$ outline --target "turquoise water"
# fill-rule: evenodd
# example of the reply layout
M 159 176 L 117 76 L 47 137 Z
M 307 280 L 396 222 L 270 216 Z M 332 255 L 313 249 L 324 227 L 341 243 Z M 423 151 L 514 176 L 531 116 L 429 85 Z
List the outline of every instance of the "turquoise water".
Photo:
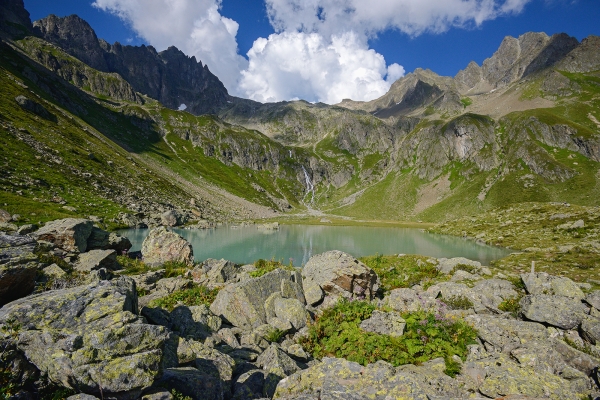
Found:
M 192 230 L 172 229 L 192 243 L 196 262 L 203 261 L 208 258 L 225 259 L 241 264 L 252 263 L 258 259 L 274 259 L 287 264 L 292 261 L 295 266 L 303 266 L 312 255 L 331 250 L 340 250 L 357 257 L 379 254 L 389 255 L 394 254 L 419 254 L 438 258 L 465 257 L 488 265 L 490 261 L 506 256 L 511 252 L 505 249 L 479 244 L 473 241 L 455 237 L 431 234 L 412 228 L 316 226 L 304 225 L 282 225 L 278 231 L 262 230 L 254 226 L 244 227 L 235 227 L 227 226 L 206 230 Z M 118 233 L 129 238 L 133 245 L 132 251 L 140 250 L 142 242 L 148 233 L 147 229 L 136 230 L 130 229 Z

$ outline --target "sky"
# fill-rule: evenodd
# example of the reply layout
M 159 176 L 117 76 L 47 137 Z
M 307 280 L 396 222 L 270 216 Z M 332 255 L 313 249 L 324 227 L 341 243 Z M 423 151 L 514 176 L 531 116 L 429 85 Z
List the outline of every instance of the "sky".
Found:
M 505 36 L 518 36 L 530 31 L 552 34 L 564 32 L 581 40 L 590 35 L 600 35 L 600 0 L 54 0 L 23 0 L 33 22 L 50 14 L 61 16 L 77 14 L 89 23 L 99 37 L 111 43 L 118 42 L 133 45 L 153 45 L 159 52 L 173 45 L 202 62 L 223 82 L 230 94 L 263 102 L 303 99 L 312 102 L 337 103 L 346 98 L 367 101 L 380 97 L 387 92 L 394 81 L 418 68 L 427 68 L 441 75 L 454 76 L 472 60 L 480 64 L 494 53 Z

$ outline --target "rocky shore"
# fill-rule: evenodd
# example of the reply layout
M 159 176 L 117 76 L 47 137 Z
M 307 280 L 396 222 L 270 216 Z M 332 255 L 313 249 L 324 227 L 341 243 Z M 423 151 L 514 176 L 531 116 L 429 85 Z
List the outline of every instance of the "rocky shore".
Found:
M 448 399 L 495 398 L 518 399 L 586 399 L 599 397 L 598 370 L 600 363 L 600 292 L 567 278 L 533 270 L 516 275 L 498 273 L 472 260 L 395 256 L 399 260 L 434 273 L 415 284 L 390 283 L 389 279 L 347 253 L 333 251 L 313 256 L 301 270 L 266 262 L 240 266 L 226 260 L 208 260 L 195 265 L 191 245 L 165 228 L 153 229 L 142 250 L 142 261 L 128 257 L 129 241 L 82 218 L 53 221 L 27 234 L 0 232 L 0 397 L 14 399 L 55 398 L 84 399 Z

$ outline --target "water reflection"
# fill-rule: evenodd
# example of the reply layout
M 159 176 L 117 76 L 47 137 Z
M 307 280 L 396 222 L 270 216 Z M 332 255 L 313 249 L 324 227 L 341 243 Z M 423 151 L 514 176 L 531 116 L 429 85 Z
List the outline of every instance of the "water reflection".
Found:
M 448 236 L 428 234 L 418 229 L 407 228 L 355 227 L 284 225 L 278 231 L 262 230 L 255 227 L 225 227 L 207 230 L 189 230 L 173 229 L 192 243 L 196 261 L 202 261 L 208 258 L 224 258 L 241 264 L 251 263 L 260 258 L 279 260 L 286 264 L 292 261 L 295 266 L 303 266 L 312 255 L 335 249 L 347 252 L 357 257 L 377 254 L 419 254 L 436 257 L 456 257 L 461 256 L 488 264 L 492 260 L 506 256 L 510 251 L 504 249 L 483 245 L 460 238 Z M 119 232 L 130 239 L 134 246 L 132 250 L 139 250 L 143 241 L 147 234 L 148 230 L 127 230 Z

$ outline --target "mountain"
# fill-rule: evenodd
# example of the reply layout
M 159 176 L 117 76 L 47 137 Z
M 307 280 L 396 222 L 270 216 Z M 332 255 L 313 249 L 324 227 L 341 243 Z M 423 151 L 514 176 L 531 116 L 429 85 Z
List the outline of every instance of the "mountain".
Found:
M 222 83 L 200 62 L 173 47 L 159 53 L 149 46 L 124 46 L 99 40 L 90 26 L 77 16 L 61 18 L 50 16 L 32 24 L 22 2 L 0 0 L 2 45 L 1 78 L 4 90 L 0 99 L 1 142 L 17 156 L 4 156 L 8 176 L 0 178 L 3 193 L 0 202 L 18 213 L 42 207 L 48 216 L 27 218 L 31 220 L 70 215 L 99 214 L 118 223 L 159 221 L 161 212 L 175 209 L 188 218 L 221 221 L 263 217 L 312 209 L 346 217 L 397 220 L 441 220 L 523 201 L 549 201 L 596 205 L 600 190 L 600 65 L 599 38 L 591 36 L 581 42 L 564 34 L 527 33 L 517 38 L 505 37 L 498 50 L 480 66 L 473 62 L 454 77 L 442 77 L 429 70 L 418 69 L 395 82 L 384 96 L 369 102 L 346 100 L 337 105 L 296 101 L 264 104 L 228 95 Z M 177 111 L 182 103 L 188 109 Z

